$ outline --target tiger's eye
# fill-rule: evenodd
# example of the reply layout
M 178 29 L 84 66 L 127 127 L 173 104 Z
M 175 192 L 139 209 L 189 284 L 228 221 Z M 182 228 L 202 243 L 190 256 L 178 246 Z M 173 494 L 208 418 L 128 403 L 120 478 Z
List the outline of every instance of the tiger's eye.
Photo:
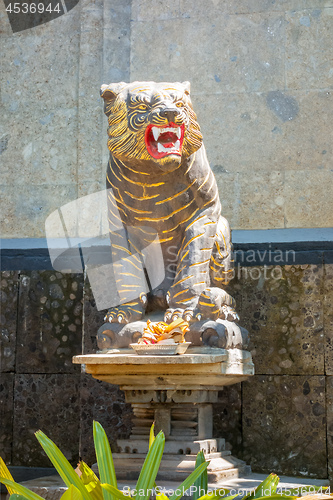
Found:
M 138 107 L 139 110 L 146 111 L 148 107 L 146 106 L 148 105 L 142 104 Z
M 176 107 L 184 107 L 184 103 L 180 101 L 176 103 Z

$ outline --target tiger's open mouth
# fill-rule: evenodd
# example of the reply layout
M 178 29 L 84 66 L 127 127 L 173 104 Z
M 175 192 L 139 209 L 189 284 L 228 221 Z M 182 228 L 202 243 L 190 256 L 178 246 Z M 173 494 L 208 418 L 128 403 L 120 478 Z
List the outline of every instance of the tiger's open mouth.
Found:
M 158 127 L 154 125 L 149 125 L 146 130 L 145 135 L 145 141 L 148 153 L 154 158 L 158 159 L 170 155 L 177 155 L 181 156 L 182 147 L 184 138 L 185 125 L 178 126 L 173 123 L 169 123 L 167 127 Z

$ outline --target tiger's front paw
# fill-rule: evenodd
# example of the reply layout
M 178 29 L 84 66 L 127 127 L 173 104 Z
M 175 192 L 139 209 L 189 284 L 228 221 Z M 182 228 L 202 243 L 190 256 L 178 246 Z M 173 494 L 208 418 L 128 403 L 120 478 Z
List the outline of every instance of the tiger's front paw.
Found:
M 234 322 L 238 320 L 239 320 L 239 316 L 235 310 L 230 306 L 226 305 L 224 305 L 221 307 L 220 316 L 219 314 L 220 319 L 228 320 L 229 321 Z
M 135 301 L 124 304 L 109 310 L 103 320 L 112 323 L 118 323 L 125 324 L 140 320 L 143 317 L 147 303 L 147 296 L 142 293 L 139 299 Z
M 170 323 L 178 318 L 180 318 L 188 322 L 196 321 L 200 321 L 202 317 L 201 313 L 199 312 L 197 308 L 185 308 L 187 309 L 178 308 L 172 309 L 174 308 L 171 308 L 167 309 L 164 316 L 164 320 L 166 323 Z

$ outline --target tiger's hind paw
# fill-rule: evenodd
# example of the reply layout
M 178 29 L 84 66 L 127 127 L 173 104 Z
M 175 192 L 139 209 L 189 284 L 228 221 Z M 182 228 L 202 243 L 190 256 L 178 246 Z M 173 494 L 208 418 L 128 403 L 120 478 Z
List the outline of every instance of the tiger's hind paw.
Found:
M 147 303 L 147 299 L 146 295 L 142 293 L 139 299 L 135 301 L 124 304 L 109 310 L 103 320 L 112 323 L 118 323 L 125 324 L 141 320 L 145 312 L 145 308 Z

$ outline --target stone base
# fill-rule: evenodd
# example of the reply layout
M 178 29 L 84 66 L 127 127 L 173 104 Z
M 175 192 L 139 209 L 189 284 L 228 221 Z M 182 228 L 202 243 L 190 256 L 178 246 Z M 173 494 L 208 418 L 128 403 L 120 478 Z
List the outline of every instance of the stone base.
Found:
M 207 346 L 225 349 L 231 349 L 235 348 L 242 349 L 247 349 L 249 344 L 248 331 L 234 322 L 219 319 L 215 320 L 205 320 L 194 322 L 190 324 L 190 331 L 186 333 L 186 341 L 191 342 L 193 346 Z M 131 343 L 135 343 L 142 335 L 148 319 L 152 321 L 164 321 L 164 312 L 158 311 L 145 316 L 142 320 L 127 324 L 111 323 L 105 323 L 99 329 L 97 335 L 97 340 L 98 348 L 104 352 L 110 349 L 123 348 L 128 347 Z
M 216 483 L 222 479 L 239 477 L 250 473 L 251 469 L 246 463 L 232 456 L 230 451 L 224 451 L 205 455 L 206 460 L 211 462 L 207 469 L 209 483 Z M 195 468 L 196 455 L 164 454 L 159 471 L 157 475 L 157 480 L 177 481 L 181 482 L 187 478 Z M 146 455 L 147 454 L 138 454 L 114 453 L 113 457 L 117 478 L 121 480 L 137 480 Z M 92 468 L 96 472 L 98 471 L 96 463 Z

